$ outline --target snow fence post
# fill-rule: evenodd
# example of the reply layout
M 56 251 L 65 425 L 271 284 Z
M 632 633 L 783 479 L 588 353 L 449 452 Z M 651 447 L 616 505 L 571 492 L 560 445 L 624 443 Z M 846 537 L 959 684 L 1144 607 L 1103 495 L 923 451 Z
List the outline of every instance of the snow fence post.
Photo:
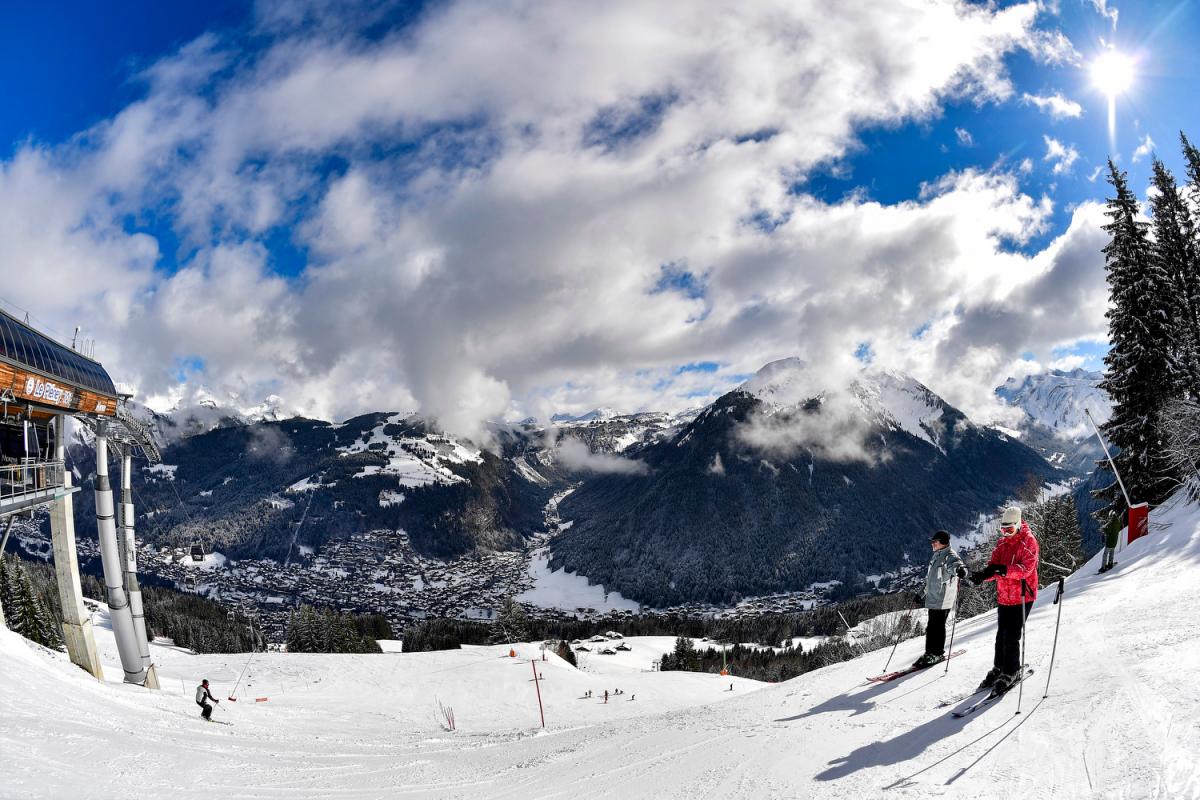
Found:
M 1054 604 L 1058 606 L 1055 634 L 1052 650 L 1052 655 L 1048 672 L 1046 686 L 1044 692 L 1043 699 L 1048 698 L 1048 690 L 1053 669 L 1055 658 L 1058 634 L 1061 621 L 1062 601 L 1065 589 L 1064 583 L 1065 579 L 1061 576 L 1058 580 L 1058 586 Z

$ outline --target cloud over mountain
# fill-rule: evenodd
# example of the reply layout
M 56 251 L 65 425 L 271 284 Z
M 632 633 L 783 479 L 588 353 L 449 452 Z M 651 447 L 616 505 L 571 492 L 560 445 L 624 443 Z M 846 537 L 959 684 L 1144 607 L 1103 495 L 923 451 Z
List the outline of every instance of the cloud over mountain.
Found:
M 483 420 L 566 405 L 678 408 L 725 391 L 766 360 L 794 353 L 838 371 L 864 341 L 879 359 L 927 380 L 952 366 L 961 379 L 937 390 L 968 411 L 995 409 L 990 388 L 1022 350 L 1044 351 L 1101 329 L 1103 311 L 1090 304 L 1069 325 L 1030 325 L 1024 296 L 1034 284 L 1089 298 L 1102 279 L 1089 206 L 1054 244 L 1030 255 L 1027 243 L 1045 230 L 1052 203 L 1023 193 L 1018 176 L 1003 166 L 946 173 L 914 200 L 886 205 L 856 194 L 834 202 L 809 191 L 810 176 L 856 147 L 862 127 L 934 119 L 948 101 L 1003 102 L 1015 95 L 1003 58 L 1021 49 L 1046 59 L 1038 5 L 746 3 L 527 4 L 459 0 L 393 25 L 387 12 L 352 3 L 285 3 L 260 5 L 254 30 L 208 33 L 139 73 L 142 96 L 115 115 L 61 144 L 29 142 L 0 165 L 0 260 L 32 275 L 11 297 L 64 331 L 81 322 L 99 338 L 105 363 L 143 397 L 178 395 L 181 363 L 190 382 L 253 398 L 277 393 L 296 411 L 326 419 L 384 407 L 417 407 L 453 431 L 483 437 Z M 1002 348 L 983 322 L 999 310 L 1012 323 Z M 715 373 L 680 372 L 679 364 L 719 363 Z

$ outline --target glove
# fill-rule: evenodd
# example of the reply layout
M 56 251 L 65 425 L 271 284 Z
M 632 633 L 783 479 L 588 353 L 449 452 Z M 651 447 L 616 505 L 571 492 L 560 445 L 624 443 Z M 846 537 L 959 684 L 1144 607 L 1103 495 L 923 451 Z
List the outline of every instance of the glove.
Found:
M 959 566 L 956 571 L 956 575 L 959 579 L 968 578 L 968 570 L 963 566 Z
M 911 596 L 915 603 L 919 605 L 924 605 L 925 599 L 923 595 L 919 593 L 915 593 Z
M 990 576 L 985 569 L 984 571 L 978 571 L 971 574 L 970 581 L 973 585 L 978 586 L 985 582 Z
M 1006 576 L 1007 572 L 1007 565 L 1001 564 L 995 564 L 990 567 L 993 574 L 997 574 L 1001 576 Z

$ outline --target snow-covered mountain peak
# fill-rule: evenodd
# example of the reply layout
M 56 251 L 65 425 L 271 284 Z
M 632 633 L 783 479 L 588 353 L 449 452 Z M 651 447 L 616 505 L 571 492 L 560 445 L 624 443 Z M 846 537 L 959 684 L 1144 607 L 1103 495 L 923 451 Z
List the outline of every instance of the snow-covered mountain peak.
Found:
M 1099 385 L 1103 373 L 1076 369 L 1071 371 L 1053 370 L 1044 373 L 1028 375 L 1021 379 L 1009 378 L 995 393 L 1007 403 L 1024 411 L 1031 422 L 1047 427 L 1060 437 L 1074 440 L 1090 435 L 1090 426 L 1085 415 L 1085 409 L 1090 410 L 1097 423 L 1102 424 L 1110 418 L 1112 412 L 1111 401 Z
M 825 388 L 819 384 L 819 379 L 802 359 L 795 357 L 788 357 L 771 362 L 763 366 L 749 379 L 739 386 L 739 390 L 760 399 L 769 406 L 776 408 L 784 408 L 793 407 L 810 401 L 822 395 Z
M 867 370 L 854 384 L 857 394 L 867 411 L 874 414 L 879 421 L 905 431 L 943 450 L 941 440 L 944 432 L 944 416 L 947 405 L 943 399 L 912 377 L 898 372 L 882 370 Z
M 771 412 L 793 409 L 810 402 L 825 404 L 850 402 L 858 406 L 857 413 L 867 422 L 905 431 L 940 448 L 941 420 L 947 406 L 940 397 L 912 377 L 896 371 L 865 367 L 844 387 L 831 385 L 827 376 L 820 371 L 811 369 L 803 359 L 792 357 L 768 363 L 738 389 L 761 400 Z
M 565 413 L 559 413 L 552 416 L 551 421 L 554 423 L 583 423 L 595 421 L 612 419 L 620 415 L 612 408 L 602 406 L 580 415 L 573 415 Z

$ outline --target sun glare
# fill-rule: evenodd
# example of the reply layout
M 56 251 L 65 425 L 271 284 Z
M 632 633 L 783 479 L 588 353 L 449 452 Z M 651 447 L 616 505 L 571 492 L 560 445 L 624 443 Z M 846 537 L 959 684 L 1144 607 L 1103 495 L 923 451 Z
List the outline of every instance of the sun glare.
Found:
M 1110 97 L 1124 93 L 1131 87 L 1134 77 L 1134 62 L 1132 58 L 1115 50 L 1107 50 L 1096 58 L 1091 64 L 1091 75 L 1094 86 Z

